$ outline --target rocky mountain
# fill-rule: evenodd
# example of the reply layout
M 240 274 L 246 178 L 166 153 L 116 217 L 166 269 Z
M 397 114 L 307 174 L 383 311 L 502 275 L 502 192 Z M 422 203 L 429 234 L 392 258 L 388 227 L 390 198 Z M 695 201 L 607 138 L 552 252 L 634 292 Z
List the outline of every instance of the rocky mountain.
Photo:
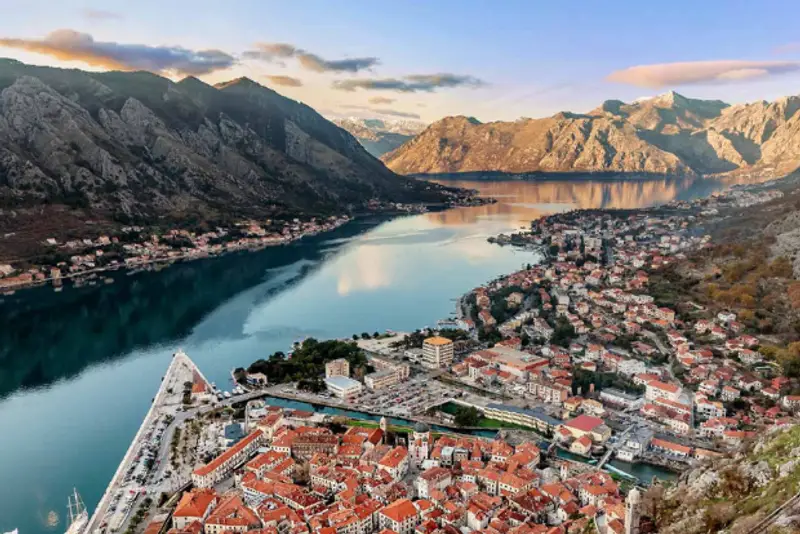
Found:
M 345 119 L 337 119 L 332 122 L 352 134 L 365 148 L 373 156 L 378 157 L 395 149 L 425 129 L 425 124 L 417 121 L 349 118 Z
M 547 118 L 485 123 L 466 117 L 448 117 L 433 124 L 417 136 L 382 158 L 389 168 L 402 174 L 482 172 L 531 173 L 586 172 L 689 175 L 726 173 L 754 170 L 782 177 L 800 166 L 800 97 L 787 97 L 771 103 L 763 102 L 733 106 L 717 100 L 709 101 L 687 98 L 673 91 L 659 96 L 628 103 L 612 99 L 586 114 L 562 112 Z
M 219 220 L 284 213 L 324 214 L 358 208 L 371 199 L 400 201 L 441 200 L 441 192 L 433 186 L 397 176 L 366 151 L 353 136 L 322 117 L 311 108 L 243 77 L 214 87 L 191 77 L 177 83 L 147 72 L 86 72 L 28 65 L 4 58 L 0 63 L 0 207 L 19 209 L 26 206 L 61 205 L 78 206 L 118 220 L 150 221 L 159 218 Z
M 792 499 L 800 489 L 800 426 L 789 425 L 782 427 L 772 427 L 739 450 L 700 463 L 695 468 L 684 471 L 677 481 L 669 487 L 655 486 L 645 494 L 643 512 L 657 521 L 658 531 L 664 534 L 699 534 L 713 532 L 727 532 L 733 534 L 744 534 L 756 532 L 799 532 L 800 519 L 796 500 L 792 506 Z

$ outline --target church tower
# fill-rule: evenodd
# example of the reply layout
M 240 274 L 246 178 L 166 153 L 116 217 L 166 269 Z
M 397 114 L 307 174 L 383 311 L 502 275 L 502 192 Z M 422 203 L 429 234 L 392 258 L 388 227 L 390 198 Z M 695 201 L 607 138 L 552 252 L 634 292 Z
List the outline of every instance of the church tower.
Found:
M 422 422 L 417 422 L 414 427 L 413 433 L 411 437 L 408 449 L 411 460 L 415 466 L 419 466 L 422 462 L 428 458 L 431 445 L 431 436 L 430 427 L 426 424 Z
M 628 494 L 625 503 L 626 510 L 625 517 L 625 534 L 639 534 L 641 499 L 641 495 L 639 489 L 633 488 Z
M 379 425 L 380 428 L 384 434 L 384 436 L 387 434 L 388 430 L 388 422 L 385 416 L 381 417 Z

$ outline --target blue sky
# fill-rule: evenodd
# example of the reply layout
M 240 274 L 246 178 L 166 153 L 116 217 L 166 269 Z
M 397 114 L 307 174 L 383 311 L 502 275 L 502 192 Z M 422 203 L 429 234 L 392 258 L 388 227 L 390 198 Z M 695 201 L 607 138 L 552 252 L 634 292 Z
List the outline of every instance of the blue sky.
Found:
M 244 75 L 314 107 L 327 115 L 404 116 L 430 121 L 452 114 L 473 115 L 484 121 L 544 116 L 562 110 L 587 111 L 608 98 L 630 100 L 674 89 L 688 96 L 722 99 L 734 103 L 800 93 L 800 32 L 797 25 L 798 3 L 787 1 L 752 1 L 578 2 L 408 0 L 403 2 L 331 1 L 172 0 L 102 1 L 3 0 L 0 24 L 0 55 L 32 63 L 93 69 L 148 68 L 177 79 L 189 72 L 213 83 Z

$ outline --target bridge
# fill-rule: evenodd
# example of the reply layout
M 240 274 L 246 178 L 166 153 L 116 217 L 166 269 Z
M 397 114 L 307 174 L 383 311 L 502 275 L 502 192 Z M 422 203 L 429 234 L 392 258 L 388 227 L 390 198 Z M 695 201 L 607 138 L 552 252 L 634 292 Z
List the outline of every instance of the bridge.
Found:
M 596 465 L 597 468 L 600 469 L 610 460 L 612 455 L 616 452 L 617 448 L 622 446 L 629 433 L 636 427 L 632 424 L 620 435 L 615 446 L 610 446 L 606 452 Z

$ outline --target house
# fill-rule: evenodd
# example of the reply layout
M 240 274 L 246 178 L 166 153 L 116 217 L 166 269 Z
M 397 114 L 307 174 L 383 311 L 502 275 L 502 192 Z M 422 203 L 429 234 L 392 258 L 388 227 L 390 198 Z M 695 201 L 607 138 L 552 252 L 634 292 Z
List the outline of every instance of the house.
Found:
M 611 437 L 611 429 L 605 423 L 603 419 L 585 414 L 582 414 L 572 419 L 568 420 L 563 423 L 563 427 L 576 439 L 587 436 L 595 443 L 603 443 Z
M 646 384 L 646 391 L 645 398 L 651 401 L 660 398 L 667 398 L 674 401 L 680 397 L 681 391 L 680 387 L 674 384 L 665 383 L 658 380 L 652 380 Z
M 412 534 L 420 521 L 420 517 L 416 506 L 408 499 L 400 499 L 385 507 L 378 513 L 379 525 L 381 529 L 389 529 L 398 534 Z
M 692 448 L 658 438 L 653 438 L 650 445 L 653 450 L 669 456 L 673 456 L 679 458 L 689 458 Z
M 592 440 L 588 435 L 584 435 L 577 439 L 571 444 L 570 448 L 570 452 L 584 456 L 588 456 L 591 452 L 592 446 Z

